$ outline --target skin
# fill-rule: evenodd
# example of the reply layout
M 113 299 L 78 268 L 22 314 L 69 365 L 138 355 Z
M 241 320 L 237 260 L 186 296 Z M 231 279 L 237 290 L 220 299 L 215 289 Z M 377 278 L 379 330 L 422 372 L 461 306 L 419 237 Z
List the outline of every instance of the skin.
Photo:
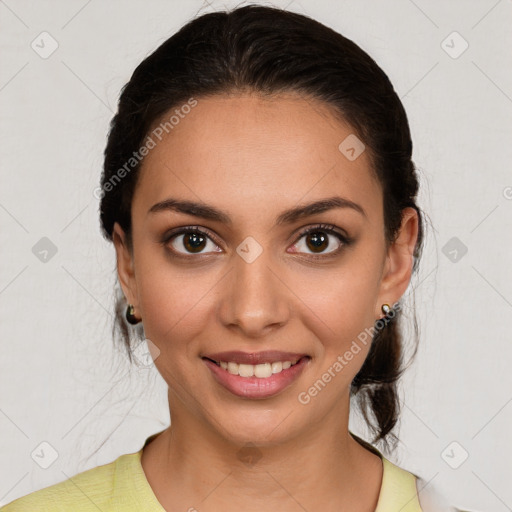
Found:
M 368 354 L 369 344 L 360 344 L 361 350 L 306 406 L 297 401 L 299 393 L 308 390 L 364 330 L 383 317 L 382 303 L 394 304 L 406 291 L 412 272 L 413 252 L 418 232 L 418 216 L 413 208 L 404 209 L 400 235 L 388 249 L 385 245 L 382 189 L 372 174 L 367 150 L 350 162 L 337 147 L 354 129 L 333 116 L 328 105 L 290 93 L 268 98 L 248 93 L 204 97 L 145 158 L 132 203 L 133 254 L 129 251 L 122 228 L 116 222 L 114 234 L 119 279 L 128 302 L 134 305 L 136 316 L 143 319 L 146 336 L 160 351 L 154 363 L 169 387 L 168 398 L 173 424 L 143 449 L 142 466 L 155 495 L 166 510 L 249 511 L 273 510 L 290 511 L 374 511 L 382 482 L 382 460 L 354 440 L 348 432 L 350 384 Z M 300 377 L 278 395 L 265 399 L 239 398 L 217 384 L 200 355 L 224 350 L 259 351 L 270 349 L 304 353 L 312 357 Z M 363 206 L 366 216 L 348 208 L 337 208 L 303 218 L 290 225 L 275 225 L 274 220 L 283 210 L 337 194 Z M 233 219 L 230 225 L 170 211 L 147 213 L 152 205 L 169 197 L 201 201 L 226 212 Z M 171 228 L 193 225 L 216 235 L 216 240 L 207 239 L 201 254 L 188 251 L 180 235 L 166 245 L 159 242 Z M 333 234 L 317 254 L 299 230 L 320 223 L 333 224 L 355 240 L 345 247 Z M 264 251 L 250 264 L 235 251 L 248 235 L 254 238 Z M 238 455 L 247 442 L 256 445 L 260 458 L 255 464 L 245 464 Z M 329 253 L 342 245 L 342 251 L 333 257 Z M 171 257 L 173 248 L 185 258 Z

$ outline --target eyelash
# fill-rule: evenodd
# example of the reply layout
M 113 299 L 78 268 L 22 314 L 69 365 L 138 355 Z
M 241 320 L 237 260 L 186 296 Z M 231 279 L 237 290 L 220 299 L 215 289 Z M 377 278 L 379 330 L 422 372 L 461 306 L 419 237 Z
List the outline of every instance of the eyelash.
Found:
M 336 236 L 342 243 L 339 248 L 331 252 L 324 254 L 307 254 L 307 257 L 311 259 L 324 259 L 338 255 L 342 251 L 344 247 L 349 246 L 353 241 L 353 239 L 339 232 L 334 225 L 328 224 L 320 224 L 306 228 L 301 231 L 298 235 L 296 240 L 293 245 L 297 244 L 298 241 L 305 236 L 311 233 L 322 232 Z M 215 240 L 215 236 L 208 231 L 200 228 L 197 226 L 186 226 L 166 234 L 161 241 L 161 244 L 165 246 L 175 237 L 185 234 L 196 233 L 204 236 L 208 238 L 218 246 L 221 245 Z M 173 256 L 186 259 L 201 257 L 201 252 L 196 255 L 190 254 L 188 257 L 171 249 L 170 250 Z

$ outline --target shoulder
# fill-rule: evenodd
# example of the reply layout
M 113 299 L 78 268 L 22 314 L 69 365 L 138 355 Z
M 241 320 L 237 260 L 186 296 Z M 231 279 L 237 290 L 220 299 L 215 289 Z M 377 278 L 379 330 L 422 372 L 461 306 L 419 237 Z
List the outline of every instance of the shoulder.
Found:
M 1 512 L 57 512 L 73 510 L 78 512 L 101 511 L 107 512 L 115 499 L 116 487 L 116 474 L 123 468 L 125 472 L 133 465 L 134 459 L 138 453 L 123 455 L 110 463 L 93 468 L 78 474 L 64 481 L 36 491 L 15 500 L 0 509 Z
M 419 476 L 396 465 L 389 460 L 382 456 L 384 468 L 383 479 L 380 498 L 376 512 L 391 512 L 397 508 L 403 512 L 459 512 L 459 509 L 450 506 L 447 500 L 435 486 Z
M 397 510 L 404 512 L 423 512 L 420 506 L 417 491 L 417 476 L 393 463 L 381 454 L 380 454 L 383 464 L 383 474 L 380 494 L 376 512 L 391 512 Z

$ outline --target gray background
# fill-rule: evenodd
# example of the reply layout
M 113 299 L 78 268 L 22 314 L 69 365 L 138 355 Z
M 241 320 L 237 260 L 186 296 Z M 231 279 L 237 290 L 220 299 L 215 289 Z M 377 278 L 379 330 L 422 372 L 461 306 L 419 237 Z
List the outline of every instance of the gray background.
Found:
M 113 249 L 99 232 L 98 201 L 93 192 L 98 185 L 107 130 L 120 91 L 138 62 L 196 14 L 239 4 L 234 2 L 120 1 L 24 1 L 0 0 L 0 139 L 1 143 L 0 234 L 1 254 L 0 281 L 1 357 L 0 380 L 0 505 L 141 448 L 144 438 L 166 427 L 169 421 L 165 384 L 155 369 L 133 368 L 114 348 L 111 336 L 115 258 Z M 409 302 L 415 289 L 421 340 L 417 359 L 402 381 L 403 410 L 399 449 L 389 459 L 422 476 L 459 507 L 490 512 L 512 510 L 512 445 L 510 437 L 512 414 L 511 337 L 508 319 L 512 317 L 512 180 L 511 163 L 512 64 L 511 0 L 449 1 L 364 1 L 288 0 L 272 4 L 305 13 L 349 37 L 369 53 L 388 74 L 408 113 L 414 144 L 414 160 L 421 174 L 420 204 L 431 220 L 423 259 L 406 295 Z M 367 435 L 361 419 L 355 413 L 351 419 L 352 431 Z

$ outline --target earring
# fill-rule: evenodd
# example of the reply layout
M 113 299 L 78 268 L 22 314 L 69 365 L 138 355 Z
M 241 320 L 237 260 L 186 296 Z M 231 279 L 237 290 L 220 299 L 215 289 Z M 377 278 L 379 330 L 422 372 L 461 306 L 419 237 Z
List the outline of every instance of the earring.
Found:
M 134 325 L 138 324 L 141 320 L 137 319 L 134 314 L 134 306 L 130 304 L 129 304 L 126 311 L 126 318 L 129 323 L 133 325 Z
M 382 304 L 381 309 L 385 316 L 386 318 L 391 311 L 392 311 L 392 308 L 387 304 Z

